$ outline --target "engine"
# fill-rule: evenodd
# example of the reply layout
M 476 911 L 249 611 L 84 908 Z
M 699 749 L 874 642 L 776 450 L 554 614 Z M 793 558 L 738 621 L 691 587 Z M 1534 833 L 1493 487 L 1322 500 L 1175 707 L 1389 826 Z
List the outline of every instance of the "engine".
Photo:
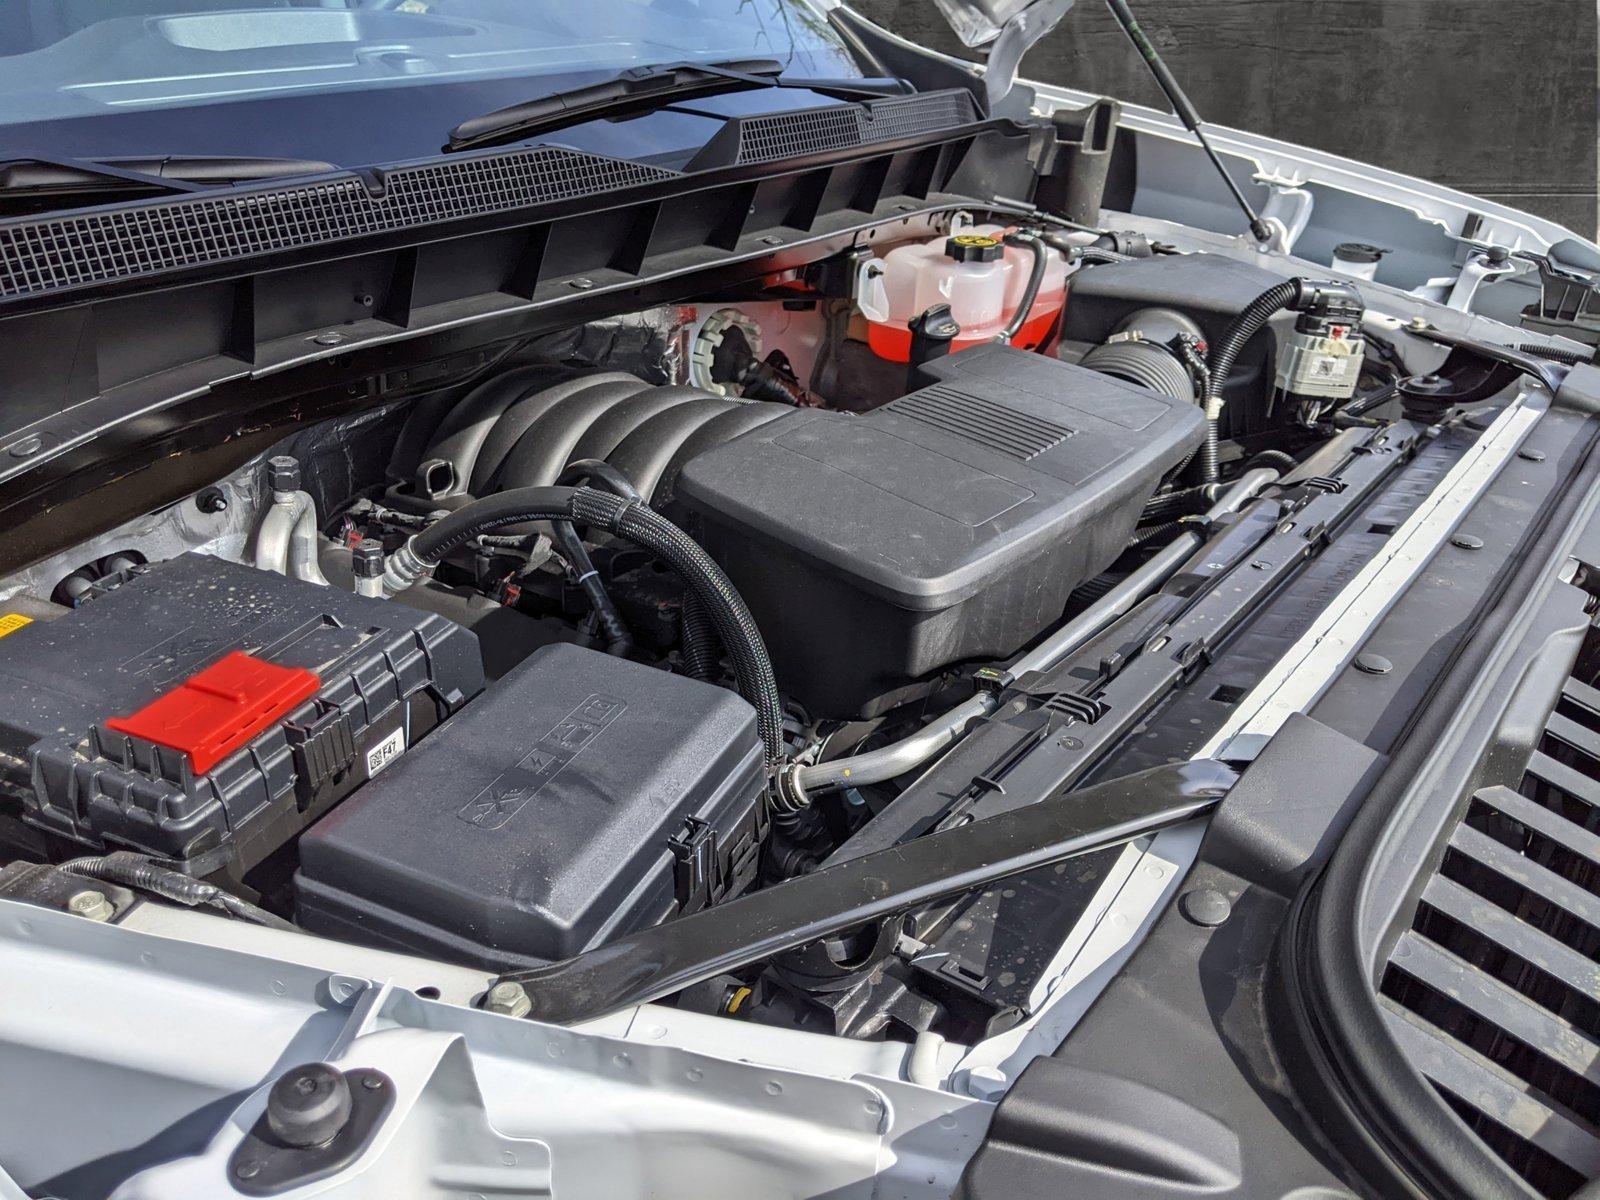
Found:
M 894 800 L 897 775 L 800 784 L 804 771 L 920 735 L 943 706 L 1027 665 L 1026 653 L 1133 573 L 1170 531 L 1264 453 L 1294 461 L 1367 383 L 1359 299 L 1341 286 L 1288 283 L 1235 261 L 1035 226 L 963 223 L 878 250 L 865 247 L 677 306 L 603 319 L 502 349 L 474 380 L 386 407 L 369 419 L 314 428 L 182 506 L 182 534 L 111 531 L 90 560 L 72 550 L 10 582 L 0 618 L 0 672 L 10 699 L 0 718 L 0 829 L 10 853 L 237 916 L 498 971 L 556 961 L 818 866 Z M 207 533 L 196 513 L 247 513 L 243 535 Z

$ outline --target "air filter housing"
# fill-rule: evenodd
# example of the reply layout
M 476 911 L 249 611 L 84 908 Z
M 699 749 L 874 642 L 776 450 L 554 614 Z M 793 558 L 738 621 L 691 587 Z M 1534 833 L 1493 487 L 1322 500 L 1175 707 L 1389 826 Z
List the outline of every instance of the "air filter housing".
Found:
M 781 689 L 821 717 L 872 715 L 905 698 L 920 678 L 958 663 L 1010 656 L 1060 619 L 1072 589 L 1109 566 L 1127 544 L 1142 507 L 1166 473 L 1178 466 L 1203 440 L 1204 420 L 1199 408 L 1050 358 L 997 345 L 965 351 L 928 365 L 935 383 L 863 416 L 798 410 L 685 464 L 675 500 L 691 529 L 729 574 L 750 606 L 773 655 Z

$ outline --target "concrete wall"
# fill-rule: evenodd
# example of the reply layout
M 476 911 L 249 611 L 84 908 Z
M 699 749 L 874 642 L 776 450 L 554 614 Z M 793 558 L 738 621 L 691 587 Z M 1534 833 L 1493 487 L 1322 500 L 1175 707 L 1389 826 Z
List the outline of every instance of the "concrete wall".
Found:
M 1417 175 L 1562 221 L 1580 232 L 1595 232 L 1597 221 L 1597 0 L 1132 0 L 1133 9 L 1207 120 L 1260 132 Z M 1024 75 L 1165 108 L 1161 94 L 1099 0 L 1083 0 L 1024 63 Z M 953 53 L 963 52 L 929 0 L 849 0 L 861 13 L 909 37 Z

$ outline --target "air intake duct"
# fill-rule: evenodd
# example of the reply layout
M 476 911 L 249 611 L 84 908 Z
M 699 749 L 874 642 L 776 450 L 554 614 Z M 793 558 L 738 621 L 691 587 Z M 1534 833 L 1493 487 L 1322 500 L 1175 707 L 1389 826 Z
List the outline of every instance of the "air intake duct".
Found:
M 1172 309 L 1152 308 L 1138 311 L 1124 320 L 1106 341 L 1090 350 L 1081 361 L 1081 366 L 1187 402 L 1198 402 L 1194 367 L 1204 362 L 1204 341 L 1198 326 L 1184 314 Z

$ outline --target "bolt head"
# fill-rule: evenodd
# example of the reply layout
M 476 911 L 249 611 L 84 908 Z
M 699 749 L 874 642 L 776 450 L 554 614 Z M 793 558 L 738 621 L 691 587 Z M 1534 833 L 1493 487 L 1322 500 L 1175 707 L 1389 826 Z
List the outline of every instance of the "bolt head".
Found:
M 522 985 L 512 982 L 501 982 L 493 986 L 485 996 L 483 1007 L 488 1011 L 507 1016 L 520 1017 L 527 1015 L 531 1010 L 531 1000 Z
M 67 909 L 70 913 L 95 921 L 107 921 L 115 914 L 115 907 L 104 893 L 94 889 L 85 889 L 70 896 L 67 902 Z
M 301 485 L 301 469 L 298 460 L 288 454 L 269 458 L 267 465 L 269 487 L 275 492 L 291 492 L 298 491 Z

